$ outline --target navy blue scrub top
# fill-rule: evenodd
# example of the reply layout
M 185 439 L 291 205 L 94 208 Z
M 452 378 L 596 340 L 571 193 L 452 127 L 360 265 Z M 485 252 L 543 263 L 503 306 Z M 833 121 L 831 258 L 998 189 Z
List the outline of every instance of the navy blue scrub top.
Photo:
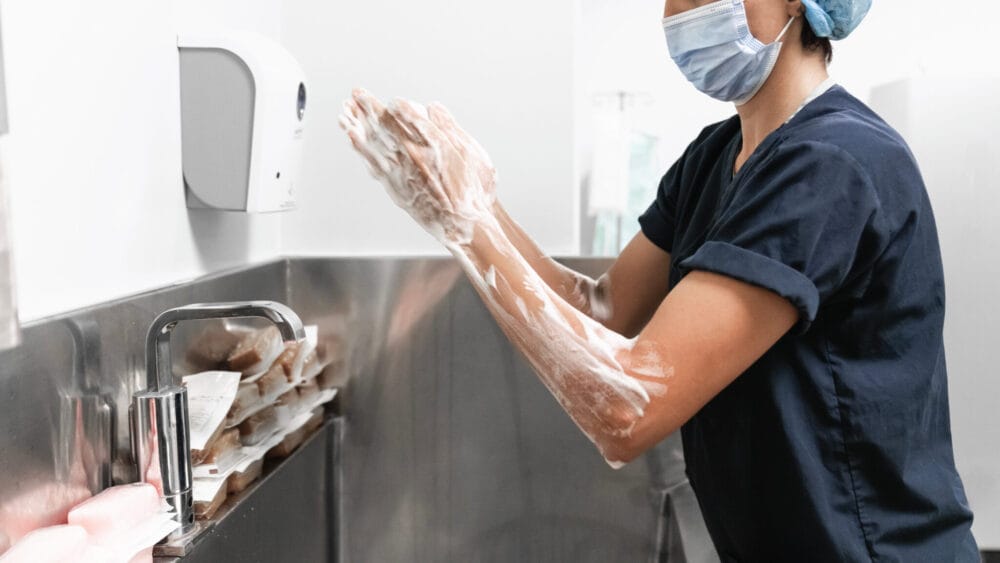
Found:
M 970 529 L 972 516 L 953 458 L 942 332 L 945 309 L 945 288 L 935 221 L 917 164 L 901 137 L 864 104 L 837 85 L 805 106 L 793 119 L 768 136 L 734 177 L 734 162 L 742 141 L 738 116 L 706 128 L 662 179 L 657 199 L 639 220 L 646 238 L 671 254 L 670 288 L 693 270 L 714 272 L 774 291 L 798 308 L 798 325 L 682 428 L 688 475 L 722 561 L 980 561 Z

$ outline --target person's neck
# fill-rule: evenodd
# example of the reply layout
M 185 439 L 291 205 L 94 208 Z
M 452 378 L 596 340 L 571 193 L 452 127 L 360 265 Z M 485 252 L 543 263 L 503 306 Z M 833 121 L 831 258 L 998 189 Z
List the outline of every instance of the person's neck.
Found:
M 785 45 L 787 51 L 782 53 L 771 75 L 757 94 L 747 103 L 736 108 L 741 121 L 742 137 L 742 148 L 736 160 L 734 172 L 738 170 L 765 138 L 789 119 L 816 88 L 828 78 L 826 63 L 818 54 L 804 52 L 800 49 L 791 50 L 789 45 Z

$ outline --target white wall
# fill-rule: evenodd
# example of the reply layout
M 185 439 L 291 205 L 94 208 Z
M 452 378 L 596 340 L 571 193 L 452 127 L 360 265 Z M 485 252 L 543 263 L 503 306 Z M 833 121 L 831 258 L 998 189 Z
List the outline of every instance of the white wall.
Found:
M 1000 549 L 1000 425 L 995 401 L 1000 394 L 1000 378 L 996 377 L 996 348 L 1000 338 L 1000 300 L 995 281 L 1000 278 L 1000 229 L 995 220 L 1000 211 L 1000 142 L 994 133 L 1000 126 L 1000 73 L 961 80 L 923 78 L 903 80 L 876 90 L 872 104 L 907 137 L 920 164 L 936 214 L 946 274 L 947 306 L 945 336 L 956 460 L 975 515 L 974 533 L 983 548 Z
M 397 3 L 386 0 L 345 4 L 303 0 L 175 0 L 163 2 L 114 0 L 94 2 L 0 0 L 11 122 L 9 157 L 13 233 L 21 319 L 30 320 L 134 293 L 228 267 L 290 254 L 405 254 L 441 252 L 437 244 L 391 203 L 346 143 L 335 121 L 342 101 L 357 84 L 384 95 L 443 101 L 491 153 L 501 173 L 501 199 L 552 253 L 571 253 L 576 239 L 576 193 L 572 180 L 572 0 L 536 4 L 525 0 L 500 7 L 486 1 Z M 255 216 L 186 210 L 181 181 L 177 57 L 174 42 L 177 29 L 207 25 L 256 30 L 283 41 L 301 61 L 310 78 L 306 159 L 298 211 L 281 215 Z
M 572 61 L 573 0 L 546 1 L 516 0 L 499 3 L 482 0 L 423 0 L 416 2 L 377 0 L 350 3 L 284 0 L 282 40 L 302 64 L 309 78 L 308 124 L 303 180 L 299 188 L 300 210 L 287 215 L 284 237 L 284 251 L 292 255 L 363 254 L 421 254 L 442 252 L 438 244 L 392 203 L 381 187 L 368 174 L 336 125 L 342 102 L 359 85 L 384 98 L 400 96 L 423 101 L 439 100 L 451 109 L 461 124 L 485 146 L 500 171 L 500 197 L 511 212 L 551 253 L 567 253 L 575 250 L 576 232 L 573 169 Z
M 703 127 L 733 114 L 732 105 L 718 102 L 699 93 L 682 76 L 670 58 L 662 28 L 663 0 L 577 0 L 580 13 L 576 41 L 578 53 L 575 66 L 577 86 L 575 109 L 579 166 L 576 172 L 577 183 L 590 171 L 592 123 L 595 106 L 606 94 L 621 91 L 640 96 L 632 110 L 632 122 L 638 129 L 660 136 L 664 172 Z
M 21 320 L 28 320 L 126 295 L 229 266 L 276 257 L 281 251 L 281 216 L 255 217 L 207 212 L 187 213 L 181 179 L 176 26 L 208 21 L 217 16 L 234 25 L 277 35 L 278 0 L 231 2 L 104 0 L 97 2 L 4 0 L 0 2 L 11 131 L 7 161 Z

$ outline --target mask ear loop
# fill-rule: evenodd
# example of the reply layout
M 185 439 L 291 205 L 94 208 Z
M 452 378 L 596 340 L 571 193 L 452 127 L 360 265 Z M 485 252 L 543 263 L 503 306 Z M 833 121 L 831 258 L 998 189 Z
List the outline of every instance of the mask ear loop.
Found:
M 792 16 L 774 41 L 776 43 L 782 40 L 783 37 L 787 32 L 796 18 L 796 16 Z

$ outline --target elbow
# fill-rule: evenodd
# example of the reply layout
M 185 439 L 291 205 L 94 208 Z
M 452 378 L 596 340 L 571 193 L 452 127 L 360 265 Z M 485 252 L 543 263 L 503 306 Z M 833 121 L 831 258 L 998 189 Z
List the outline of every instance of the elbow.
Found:
M 625 436 L 608 436 L 598 441 L 597 445 L 598 449 L 608 464 L 615 469 L 619 469 L 630 463 L 644 454 L 654 445 L 652 444 L 644 444 L 635 439 L 633 435 Z
M 648 448 L 642 448 L 638 447 L 626 438 L 614 438 L 602 440 L 597 444 L 598 450 L 611 468 L 617 470 L 632 462 L 648 450 Z
M 663 438 L 680 429 L 676 428 L 667 429 L 661 428 L 657 431 L 644 423 L 648 422 L 645 417 L 641 417 L 629 432 L 605 435 L 595 442 L 600 452 L 611 467 L 618 470 L 643 455 L 657 445 Z

